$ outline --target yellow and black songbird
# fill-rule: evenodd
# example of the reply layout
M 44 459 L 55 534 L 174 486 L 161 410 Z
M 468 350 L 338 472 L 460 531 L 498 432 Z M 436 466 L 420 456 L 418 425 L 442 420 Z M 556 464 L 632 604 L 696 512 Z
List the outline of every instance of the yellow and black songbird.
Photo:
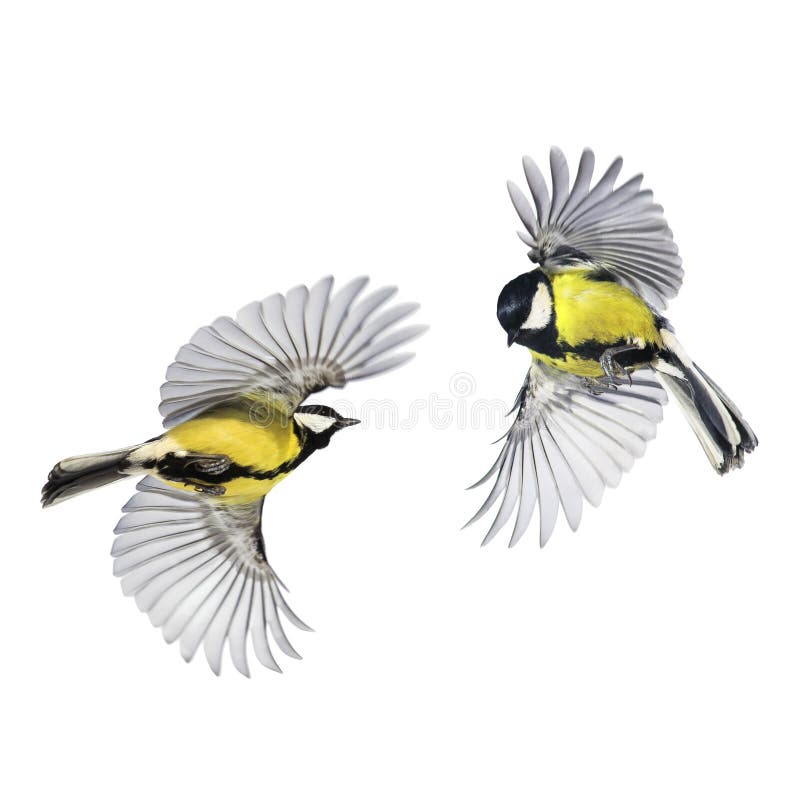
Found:
M 617 157 L 593 187 L 594 154 L 584 149 L 572 187 L 565 155 L 555 147 L 550 152 L 552 195 L 540 170 L 528 156 L 522 160 L 535 211 L 516 184 L 507 183 L 511 199 L 525 229 L 519 233 L 536 268 L 511 280 L 498 295 L 497 316 L 509 343 L 528 347 L 533 360 L 515 404 L 516 419 L 491 470 L 475 487 L 497 476 L 487 500 L 468 524 L 482 517 L 502 495 L 501 505 L 483 543 L 492 539 L 518 509 L 509 545 L 515 544 L 529 525 L 538 502 L 540 545 L 550 539 L 560 507 L 573 531 L 580 522 L 583 498 L 597 506 L 606 486 L 616 486 L 655 433 L 669 389 L 678 402 L 714 469 L 721 475 L 743 465 L 744 455 L 758 446 L 755 435 L 733 403 L 716 384 L 686 353 L 661 312 L 680 289 L 683 274 L 680 257 L 661 207 L 653 202 L 652 191 L 641 189 L 642 174 L 614 188 L 623 160 Z
M 161 410 L 167 432 L 145 443 L 104 453 L 67 458 L 52 468 L 42 492 L 42 505 L 49 506 L 86 491 L 132 475 L 144 475 L 114 532 L 114 574 L 122 578 L 122 586 L 170 642 L 180 639 L 181 654 L 188 662 L 202 642 L 210 668 L 219 675 L 226 640 L 236 669 L 248 676 L 247 637 L 260 663 L 280 671 L 271 651 L 267 632 L 286 655 L 299 658 L 284 632 L 281 616 L 302 630 L 310 630 L 290 609 L 281 592 L 282 585 L 267 560 L 261 528 L 262 505 L 265 495 L 316 451 L 327 446 L 335 433 L 356 423 L 327 406 L 302 404 L 310 394 L 393 369 L 413 357 L 395 350 L 424 332 L 425 325 L 396 326 L 419 307 L 411 302 L 385 306 L 397 289 L 385 287 L 359 299 L 368 279 L 357 278 L 332 295 L 333 278 L 327 277 L 308 290 L 304 285 L 243 307 L 235 319 L 223 317 L 198 331 L 178 353 L 161 388 Z

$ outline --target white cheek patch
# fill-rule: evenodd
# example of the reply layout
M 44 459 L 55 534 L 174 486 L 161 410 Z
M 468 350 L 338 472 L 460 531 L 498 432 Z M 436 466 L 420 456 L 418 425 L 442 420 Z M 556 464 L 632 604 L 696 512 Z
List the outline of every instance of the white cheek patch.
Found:
M 550 323 L 553 313 L 553 304 L 546 283 L 541 283 L 537 289 L 532 302 L 530 314 L 525 322 L 520 328 L 524 330 L 539 330 L 543 329 Z
M 310 430 L 315 433 L 320 433 L 330 428 L 335 422 L 335 418 L 318 414 L 306 413 L 301 412 L 295 414 L 294 417 L 298 424 Z

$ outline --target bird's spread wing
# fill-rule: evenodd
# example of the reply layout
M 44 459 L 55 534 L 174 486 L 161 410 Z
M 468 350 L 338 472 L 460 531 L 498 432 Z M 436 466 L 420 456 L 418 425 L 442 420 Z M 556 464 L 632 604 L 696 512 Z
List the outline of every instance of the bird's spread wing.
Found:
M 538 502 L 540 546 L 544 546 L 553 531 L 560 506 L 571 528 L 575 531 L 580 521 L 584 496 L 592 505 L 599 505 L 605 486 L 617 486 L 622 475 L 645 450 L 646 442 L 654 437 L 667 396 L 649 368 L 640 369 L 632 375 L 632 384 L 595 396 L 587 390 L 580 378 L 534 361 L 517 401 L 518 414 L 506 437 L 501 453 L 488 473 L 475 486 L 481 485 L 496 475 L 493 487 L 485 502 L 468 524 L 480 519 L 502 497 L 500 507 L 483 543 L 490 541 L 518 509 L 509 547 L 516 543 L 528 527 Z
M 113 546 L 114 574 L 121 577 L 124 594 L 134 596 L 138 605 L 162 631 L 167 643 L 180 639 L 181 654 L 188 662 L 202 642 L 208 662 L 215 674 L 220 672 L 223 648 L 227 640 L 235 668 L 248 676 L 247 642 L 249 636 L 257 659 L 268 668 L 280 671 L 270 649 L 268 634 L 287 656 L 300 658 L 286 637 L 280 615 L 300 629 L 310 630 L 288 606 L 281 592 L 281 583 L 266 560 L 261 529 L 261 500 L 244 504 L 220 504 L 171 487 L 150 476 L 138 483 L 137 492 L 124 507 Z
M 653 202 L 652 192 L 641 188 L 643 177 L 640 173 L 615 189 L 614 184 L 622 167 L 622 158 L 616 158 L 595 185 L 591 185 L 595 159 L 592 150 L 583 150 L 575 180 L 570 189 L 567 160 L 558 148 L 551 148 L 552 197 L 540 170 L 529 156 L 523 159 L 524 172 L 535 206 L 535 212 L 522 190 L 509 180 L 508 187 L 512 202 L 525 228 L 518 236 L 531 248 L 531 258 L 539 263 L 545 271 L 558 271 L 561 261 L 568 257 L 582 257 L 613 275 L 617 280 L 635 291 L 653 307 L 661 309 L 679 292 L 683 274 L 678 250 L 663 214 L 663 208 Z
M 343 386 L 347 381 L 359 379 L 397 367 L 413 357 L 413 353 L 396 353 L 397 348 L 421 334 L 427 326 L 415 325 L 396 327 L 398 323 L 419 308 L 417 304 L 405 303 L 384 307 L 397 288 L 387 286 L 358 299 L 369 279 L 357 278 L 332 295 L 333 278 L 327 276 L 309 289 L 299 285 L 284 295 L 276 294 L 242 308 L 235 319 L 223 317 L 197 331 L 188 344 L 181 348 L 167 372 L 167 382 L 162 385 L 160 410 L 168 428 L 219 405 L 245 397 L 290 414 L 309 394 L 329 386 Z

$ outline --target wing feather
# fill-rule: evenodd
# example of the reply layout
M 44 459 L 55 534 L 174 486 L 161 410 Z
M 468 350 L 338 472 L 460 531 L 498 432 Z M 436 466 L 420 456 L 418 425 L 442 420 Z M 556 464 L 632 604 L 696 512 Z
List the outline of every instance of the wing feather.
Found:
M 403 303 L 394 306 L 380 313 L 362 327 L 360 331 L 352 336 L 342 351 L 339 356 L 342 361 L 347 360 L 351 354 L 358 352 L 382 332 L 390 328 L 416 311 L 420 306 L 415 303 Z
M 342 364 L 345 369 L 355 370 L 363 367 L 385 353 L 409 342 L 418 337 L 428 329 L 426 325 L 414 325 L 405 327 L 384 336 L 368 346 L 349 354 Z
M 183 604 L 181 608 L 186 609 L 188 620 L 180 632 L 180 653 L 187 662 L 192 659 L 201 643 L 205 641 L 213 622 L 224 603 L 227 593 L 237 574 L 237 563 L 226 560 L 194 593 L 190 601 Z M 214 672 L 219 671 L 210 657 L 207 662 Z
M 397 293 L 397 287 L 383 287 L 383 288 L 372 293 L 355 305 L 344 321 L 336 338 L 334 347 L 331 348 L 331 358 L 335 360 L 339 359 L 344 349 L 348 347 L 354 336 L 364 325 L 365 320 Z
M 189 661 L 202 644 L 209 665 L 217 675 L 220 671 L 226 641 L 234 664 L 242 674 L 249 675 L 246 642 L 249 634 L 257 658 L 267 667 L 280 671 L 269 647 L 268 630 L 278 647 L 290 657 L 299 658 L 283 627 L 282 617 L 301 630 L 311 630 L 289 607 L 281 591 L 281 583 L 266 560 L 261 529 L 261 500 L 241 505 L 226 505 L 173 488 L 149 476 L 139 483 L 137 492 L 125 506 L 112 550 L 115 575 L 121 576 L 124 594 L 134 596 L 139 608 L 148 614 L 154 626 L 161 627 L 166 642 L 180 641 L 180 652 Z
M 589 265 L 608 272 L 621 283 L 636 291 L 650 304 L 661 310 L 678 292 L 682 282 L 683 272 L 679 255 L 661 206 L 654 203 L 652 192 L 642 188 L 643 175 L 639 174 L 614 188 L 623 165 L 622 158 L 615 159 L 593 187 L 591 182 L 595 161 L 592 150 L 584 149 L 574 183 L 570 191 L 568 162 L 559 148 L 552 148 L 550 154 L 552 201 L 545 178 L 533 160 L 526 156 L 523 160 L 523 170 L 533 199 L 534 209 L 521 189 L 509 181 L 508 188 L 512 203 L 525 228 L 520 237 L 530 249 L 530 255 L 545 271 L 554 272 L 567 269 L 579 258 L 581 266 Z
M 536 215 L 527 198 L 519 187 L 511 181 L 507 181 L 507 186 L 512 203 L 517 213 L 530 236 L 526 237 L 520 234 L 523 241 L 530 246 L 535 245 L 535 238 L 539 232 L 539 227 Z
M 341 327 L 351 305 L 355 299 L 368 283 L 368 278 L 362 276 L 345 285 L 331 300 L 327 311 L 321 344 L 319 351 L 323 358 L 327 358 L 333 345 L 336 341 Z
M 279 294 L 274 294 L 264 299 L 261 304 L 260 317 L 261 326 L 268 331 L 278 347 L 280 355 L 275 354 L 282 362 L 285 358 L 285 363 L 291 363 L 297 355 L 288 330 L 284 316 L 285 308 L 285 298 Z M 242 322 L 237 316 L 236 324 L 243 327 Z
M 552 472 L 560 503 L 571 529 L 575 531 L 579 525 L 582 513 L 581 488 L 565 456 L 553 438 L 545 419 L 540 421 L 539 434 L 545 456 Z
M 354 368 L 349 374 L 351 380 L 361 379 L 392 370 L 408 362 L 414 357 L 414 353 L 400 353 L 385 359 L 373 362 L 360 368 Z
M 232 616 L 229 634 L 229 647 L 232 660 L 237 670 L 249 678 L 249 667 L 247 657 L 247 634 L 250 627 L 252 606 L 252 593 L 253 587 L 252 568 L 248 565 L 243 572 L 239 596 Z
M 309 394 L 329 386 L 342 386 L 349 380 L 361 379 L 395 367 L 413 357 L 410 353 L 386 355 L 422 333 L 426 326 L 396 327 L 398 322 L 417 310 L 417 304 L 405 303 L 384 308 L 397 291 L 395 287 L 385 287 L 357 300 L 369 279 L 357 278 L 332 295 L 333 278 L 325 277 L 309 290 L 304 285 L 293 288 L 285 296 L 276 294 L 242 308 L 235 319 L 223 317 L 200 329 L 179 351 L 161 388 L 161 408 L 165 427 L 171 427 L 222 404 L 241 402 L 260 403 L 289 415 Z
M 307 360 L 309 355 L 305 322 L 305 314 L 309 291 L 306 286 L 296 286 L 287 293 L 285 303 L 285 320 L 288 333 L 298 360 L 302 361 Z
M 522 443 L 522 472 L 520 480 L 520 498 L 518 512 L 511 538 L 508 546 L 513 547 L 527 529 L 533 516 L 536 507 L 538 496 L 538 483 L 536 479 L 531 439 L 530 437 L 524 437 Z
M 499 474 L 495 489 L 505 492 L 497 514 L 488 532 L 482 541 L 482 545 L 486 545 L 506 523 L 510 517 L 519 499 L 522 481 L 522 458 L 524 454 L 523 448 L 517 446 L 512 450 L 508 468 Z
M 545 454 L 537 426 L 536 435 L 531 436 L 531 443 L 533 454 L 532 464 L 537 483 L 539 503 L 540 529 L 539 528 L 540 547 L 544 546 L 550 538 L 555 527 L 559 508 L 558 491 L 553 474 Z
M 485 515 L 500 500 L 499 509 L 483 541 L 487 543 L 508 523 L 516 506 L 517 512 L 509 546 L 515 545 L 529 526 L 538 504 L 540 546 L 544 546 L 554 531 L 560 508 L 573 531 L 580 525 L 584 498 L 593 505 L 599 505 L 605 486 L 617 486 L 622 475 L 644 451 L 647 442 L 654 437 L 667 397 L 648 367 L 638 370 L 632 375 L 632 384 L 600 395 L 592 395 L 578 377 L 534 361 L 517 402 L 517 415 L 505 438 L 500 454 L 486 475 L 470 488 L 484 484 L 494 476 L 495 480 L 485 501 L 466 525 L 472 524 Z
M 523 168 L 529 188 L 532 194 L 538 217 L 540 230 L 547 221 L 550 211 L 550 196 L 546 181 L 538 167 L 532 159 L 528 157 L 523 157 Z
M 562 212 L 569 195 L 569 169 L 567 161 L 563 153 L 559 148 L 553 147 L 550 152 L 550 163 L 553 191 L 552 203 L 548 219 L 548 223 L 554 223 Z
M 305 323 L 308 339 L 309 355 L 318 355 L 320 351 L 321 340 L 327 307 L 330 297 L 330 292 L 333 285 L 333 277 L 327 276 L 314 285 L 310 291 L 305 311 Z
M 240 563 L 236 566 L 235 575 L 227 589 L 223 600 L 207 629 L 203 642 L 204 649 L 207 660 L 213 672 L 218 675 L 221 669 L 224 645 L 227 638 L 231 641 L 230 647 L 232 658 L 235 664 L 236 660 L 233 656 L 234 646 L 231 634 L 232 622 L 240 600 L 244 579 L 245 565 Z
M 554 417 L 548 421 L 547 426 L 556 446 L 563 456 L 577 482 L 582 494 L 592 506 L 597 506 L 601 501 L 603 492 L 606 484 L 597 468 L 574 440 L 558 423 L 557 419 Z
M 568 198 L 560 215 L 566 225 L 573 212 L 589 193 L 595 162 L 595 158 L 593 152 L 588 148 L 583 150 L 579 164 L 578 170 L 572 190 Z

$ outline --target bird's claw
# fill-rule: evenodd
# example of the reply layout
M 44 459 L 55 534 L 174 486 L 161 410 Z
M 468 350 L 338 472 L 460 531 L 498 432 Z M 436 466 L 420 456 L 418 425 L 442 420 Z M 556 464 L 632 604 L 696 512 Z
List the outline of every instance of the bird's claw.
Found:
M 616 352 L 612 347 L 601 355 L 599 362 L 605 377 L 610 380 L 615 382 L 615 386 L 620 385 L 626 381 L 630 387 L 632 384 L 631 370 L 622 366 L 614 357 Z
M 225 487 L 221 485 L 208 485 L 189 481 L 185 485 L 194 489 L 196 492 L 216 497 L 224 495 L 226 491 Z
M 583 382 L 584 388 L 586 388 L 591 395 L 596 396 L 600 395 L 607 391 L 618 391 L 619 386 L 625 382 L 613 376 L 602 376 L 600 377 L 584 377 Z
M 199 471 L 211 475 L 218 475 L 224 472 L 231 466 L 231 462 L 230 458 L 224 455 L 215 455 L 213 456 L 198 457 L 187 462 L 187 466 L 193 466 Z

